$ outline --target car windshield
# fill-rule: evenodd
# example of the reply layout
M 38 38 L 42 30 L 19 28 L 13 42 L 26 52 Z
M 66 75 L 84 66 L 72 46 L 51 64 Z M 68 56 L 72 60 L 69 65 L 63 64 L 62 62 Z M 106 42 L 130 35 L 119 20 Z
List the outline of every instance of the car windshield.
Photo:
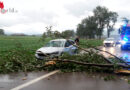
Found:
M 113 41 L 115 39 L 109 38 L 107 39 L 105 40 L 107 41 Z
M 44 46 L 46 47 L 63 47 L 64 42 L 62 41 L 51 41 Z

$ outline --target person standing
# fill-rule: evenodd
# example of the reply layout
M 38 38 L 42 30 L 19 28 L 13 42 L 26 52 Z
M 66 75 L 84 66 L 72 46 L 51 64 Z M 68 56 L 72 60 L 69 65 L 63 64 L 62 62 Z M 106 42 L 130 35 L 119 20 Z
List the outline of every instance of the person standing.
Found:
M 76 46 L 77 45 L 79 45 L 79 39 L 78 35 L 75 39 Z

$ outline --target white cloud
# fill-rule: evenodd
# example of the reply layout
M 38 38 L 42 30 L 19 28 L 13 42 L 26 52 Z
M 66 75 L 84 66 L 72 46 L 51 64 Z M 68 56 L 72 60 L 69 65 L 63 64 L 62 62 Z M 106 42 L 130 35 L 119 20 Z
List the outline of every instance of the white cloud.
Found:
M 24 30 L 24 33 L 31 35 L 32 34 L 40 34 L 44 32 L 45 31 L 45 27 L 48 26 L 42 23 L 31 23 L 27 24 L 17 24 L 13 26 L 3 28 L 7 31 L 5 32 L 10 34 L 13 33 L 23 33 Z

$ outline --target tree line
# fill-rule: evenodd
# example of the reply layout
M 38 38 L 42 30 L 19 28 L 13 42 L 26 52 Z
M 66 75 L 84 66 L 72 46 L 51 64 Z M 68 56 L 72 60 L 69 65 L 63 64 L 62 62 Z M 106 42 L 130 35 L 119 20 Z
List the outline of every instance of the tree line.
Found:
M 67 30 L 60 32 L 58 30 L 52 31 L 52 26 L 47 26 L 49 27 L 44 27 L 46 28 L 46 32 L 44 32 L 42 36 L 43 40 L 48 37 L 55 38 L 70 38 L 75 36 L 75 34 L 74 30 Z
M 116 12 L 110 11 L 109 12 L 108 8 L 100 6 L 97 6 L 93 11 L 93 16 L 89 16 L 85 18 L 77 25 L 77 29 L 75 33 L 74 30 L 66 30 L 62 32 L 57 31 L 59 30 L 53 31 L 52 30 L 52 26 L 46 27 L 46 32 L 43 33 L 43 38 L 48 37 L 59 38 L 63 37 L 61 38 L 68 38 L 76 36 L 76 35 L 82 38 L 87 38 L 92 39 L 97 38 L 101 39 L 101 37 L 103 34 L 104 29 L 107 29 L 107 37 L 110 37 L 111 30 L 112 31 L 114 30 L 114 26 L 117 21 L 118 15 Z
M 2 29 L 0 29 L 0 35 L 5 35 L 4 30 Z
M 89 39 L 93 38 L 97 37 L 97 38 L 101 39 L 102 33 L 103 35 L 103 30 L 106 29 L 107 29 L 107 36 L 110 37 L 110 32 L 114 30 L 114 26 L 117 21 L 118 14 L 115 12 L 109 11 L 108 8 L 99 6 L 98 6 L 93 10 L 93 14 L 95 15 L 91 16 L 87 16 L 89 17 L 83 19 L 80 24 L 78 24 L 76 33 L 77 33 L 78 36 L 85 38 L 91 38 Z

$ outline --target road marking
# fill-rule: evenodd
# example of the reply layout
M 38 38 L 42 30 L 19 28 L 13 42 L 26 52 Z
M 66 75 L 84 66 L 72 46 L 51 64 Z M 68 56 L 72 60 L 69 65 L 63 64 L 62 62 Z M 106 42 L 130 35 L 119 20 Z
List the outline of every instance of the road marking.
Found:
M 55 71 L 49 73 L 35 79 L 23 84 L 16 87 L 10 90 L 19 90 L 28 86 L 39 81 L 52 75 L 58 72 L 59 72 L 59 70 L 55 70 Z

